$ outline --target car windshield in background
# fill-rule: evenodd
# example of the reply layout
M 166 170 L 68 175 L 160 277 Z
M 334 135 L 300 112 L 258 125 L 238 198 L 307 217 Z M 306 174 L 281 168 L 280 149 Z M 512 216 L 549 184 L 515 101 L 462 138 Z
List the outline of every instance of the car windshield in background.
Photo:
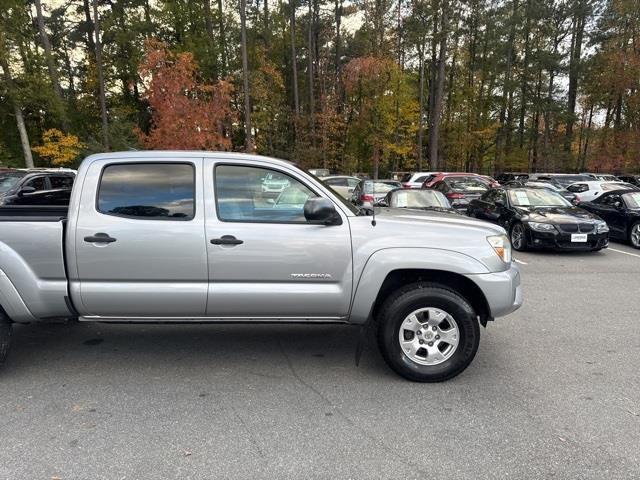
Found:
M 12 188 L 25 174 L 23 173 L 14 173 L 6 174 L 0 174 L 0 193 L 6 192 Z
M 556 175 L 550 178 L 556 181 L 565 187 L 573 183 L 580 182 L 593 181 L 593 178 L 585 175 Z
M 562 207 L 571 206 L 570 203 L 557 193 L 543 189 L 512 189 L 508 191 L 510 201 L 513 206 L 526 207 L 532 206 L 535 207 Z
M 305 171 L 303 172 L 315 179 L 319 183 L 323 185 L 325 189 L 329 190 L 334 196 L 336 201 L 338 201 L 350 211 L 355 214 L 358 214 L 361 210 L 355 206 L 343 197 L 329 185 L 321 180 L 315 175 L 309 171 Z M 304 171 L 296 165 L 292 165 L 300 171 Z
M 627 204 L 629 208 L 634 209 L 640 209 L 640 192 L 634 192 L 632 193 L 628 193 L 623 195 L 623 197 Z
M 364 186 L 364 190 L 366 194 L 374 193 L 378 194 L 379 193 L 387 193 L 392 190 L 401 187 L 401 184 L 398 182 L 388 182 L 379 181 L 375 182 L 365 182 Z
M 556 185 L 550 183 L 540 182 L 528 182 L 524 185 L 528 187 L 539 188 L 547 188 L 554 191 L 561 191 L 565 190 L 563 188 Z
M 610 191 L 624 189 L 631 189 L 636 188 L 632 185 L 623 183 L 604 183 L 600 185 L 600 186 L 603 191 Z
M 391 195 L 389 206 L 393 208 L 450 208 L 449 202 L 444 195 L 440 192 L 432 190 L 399 190 Z
M 454 190 L 469 192 L 476 192 L 481 193 L 487 191 L 489 188 L 487 184 L 474 178 L 468 177 L 461 177 L 455 178 L 455 177 L 444 180 L 448 186 Z
M 410 173 L 408 173 L 402 176 L 401 181 L 403 183 L 409 182 L 411 179 L 413 175 Z

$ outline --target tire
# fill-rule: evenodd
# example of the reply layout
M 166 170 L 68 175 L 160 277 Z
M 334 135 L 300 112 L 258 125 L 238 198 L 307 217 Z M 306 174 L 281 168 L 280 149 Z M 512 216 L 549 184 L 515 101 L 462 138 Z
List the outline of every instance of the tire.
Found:
M 384 302 L 376 318 L 378 343 L 382 356 L 389 367 L 402 377 L 416 382 L 441 382 L 455 377 L 468 367 L 477 352 L 480 336 L 480 331 L 475 311 L 467 300 L 454 291 L 436 283 L 417 282 L 404 287 L 391 294 Z M 410 343 L 419 349 L 412 354 L 404 351 L 407 347 L 407 338 L 411 333 L 407 328 L 407 321 L 414 322 L 409 318 L 416 312 L 422 311 L 415 316 L 420 326 Z M 452 330 L 446 327 L 454 325 L 457 330 L 457 344 L 454 346 L 441 339 L 436 342 L 434 335 L 441 333 L 443 338 L 452 338 Z M 437 322 L 442 313 L 448 314 L 437 326 L 432 326 L 433 331 L 426 328 Z M 433 349 L 439 349 L 441 358 L 436 353 L 432 356 Z M 430 335 L 433 341 L 429 342 L 426 335 Z M 421 346 L 416 342 L 422 342 Z
M 4 313 L 0 311 L 0 367 L 4 364 L 8 355 L 11 341 L 12 331 L 12 323 Z
M 633 223 L 629 229 L 628 239 L 631 246 L 637 249 L 640 249 L 640 221 L 635 221 L 637 222 Z
M 517 222 L 510 228 L 510 241 L 512 246 L 514 250 L 522 252 L 527 250 L 526 231 L 523 224 L 521 222 Z M 514 231 L 516 235 L 515 242 L 514 240 Z M 520 234 L 519 241 L 517 235 Z

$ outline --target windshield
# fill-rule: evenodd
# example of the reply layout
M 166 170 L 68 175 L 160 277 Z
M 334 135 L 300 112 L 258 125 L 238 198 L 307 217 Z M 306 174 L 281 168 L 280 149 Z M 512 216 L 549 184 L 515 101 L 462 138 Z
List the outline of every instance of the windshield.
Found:
M 0 175 L 0 193 L 6 192 L 12 188 L 24 175 L 20 173 L 13 173 L 9 174 L 4 174 Z
M 567 186 L 573 183 L 580 182 L 588 181 L 592 181 L 594 178 L 584 175 L 556 175 L 550 178 L 554 180 L 564 186 Z
M 564 190 L 562 187 L 550 183 L 538 182 L 527 182 L 526 186 L 541 188 L 547 188 L 554 191 L 560 192 Z
M 572 206 L 568 201 L 558 194 L 549 190 L 541 189 L 512 189 L 508 191 L 510 203 L 514 206 L 527 207 L 531 206 L 538 207 L 561 207 Z
M 445 208 L 450 208 L 450 205 L 446 197 L 440 192 L 432 190 L 400 190 L 391 192 L 389 206 L 393 208 L 428 208 L 432 207 Z
M 370 181 L 366 181 L 364 185 L 364 190 L 367 194 L 376 192 L 376 194 L 381 193 L 387 193 L 393 189 L 401 187 L 401 184 L 398 182 L 387 181 L 389 182 L 382 181 L 378 181 L 374 182 Z
M 629 184 L 619 183 L 604 183 L 600 185 L 600 186 L 603 191 L 611 191 L 621 189 L 630 189 L 635 188 L 635 187 Z
M 475 178 L 469 177 L 455 177 L 444 180 L 452 189 L 460 191 L 475 192 L 484 192 L 489 189 L 487 185 L 483 182 Z
M 337 192 L 330 186 L 320 180 L 319 178 L 309 171 L 304 172 L 316 180 L 319 183 L 323 185 L 325 189 L 326 189 L 332 193 L 334 197 L 334 199 L 338 201 L 350 211 L 354 214 L 360 214 L 360 209 L 348 201 Z M 299 168 L 295 164 L 294 167 Z
M 410 181 L 413 176 L 413 174 L 409 173 L 406 174 L 405 173 L 401 179 L 401 182 L 405 183 Z
M 623 198 L 627 204 L 628 207 L 632 209 L 640 209 L 640 192 L 634 192 L 632 193 L 628 193 L 623 195 Z

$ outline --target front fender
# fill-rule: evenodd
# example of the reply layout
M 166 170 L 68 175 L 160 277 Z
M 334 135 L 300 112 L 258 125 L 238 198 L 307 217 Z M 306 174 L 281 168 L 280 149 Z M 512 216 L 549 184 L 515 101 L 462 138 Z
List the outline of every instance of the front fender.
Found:
M 391 271 L 406 269 L 440 270 L 461 275 L 469 275 L 489 273 L 489 269 L 482 263 L 474 258 L 464 254 L 450 250 L 435 248 L 389 248 L 376 251 L 368 258 L 358 278 L 351 305 L 350 322 L 357 324 L 365 323 L 369 317 L 379 292 L 385 279 Z

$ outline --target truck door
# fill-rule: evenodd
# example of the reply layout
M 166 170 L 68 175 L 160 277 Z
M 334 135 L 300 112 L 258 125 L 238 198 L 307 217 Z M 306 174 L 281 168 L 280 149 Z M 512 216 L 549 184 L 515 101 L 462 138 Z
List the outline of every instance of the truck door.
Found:
M 204 215 L 202 207 L 202 158 L 169 159 L 163 156 L 160 160 L 139 159 L 126 164 L 116 160 L 97 160 L 90 165 L 83 183 L 78 215 L 75 226 L 74 244 L 69 251 L 75 251 L 75 272 L 70 272 L 72 297 L 80 313 L 87 316 L 124 317 L 199 317 L 204 316 L 208 284 L 207 261 L 204 234 Z
M 302 210 L 307 199 L 320 194 L 293 172 L 277 166 L 270 168 L 257 164 L 218 160 L 205 165 L 206 237 L 208 253 L 210 283 L 207 307 L 207 316 L 226 318 L 280 319 L 327 320 L 346 316 L 349 310 L 352 288 L 352 259 L 350 229 L 347 216 L 337 208 L 343 220 L 341 225 L 329 226 L 308 224 Z M 281 182 L 277 192 L 263 181 L 275 177 L 287 180 Z

